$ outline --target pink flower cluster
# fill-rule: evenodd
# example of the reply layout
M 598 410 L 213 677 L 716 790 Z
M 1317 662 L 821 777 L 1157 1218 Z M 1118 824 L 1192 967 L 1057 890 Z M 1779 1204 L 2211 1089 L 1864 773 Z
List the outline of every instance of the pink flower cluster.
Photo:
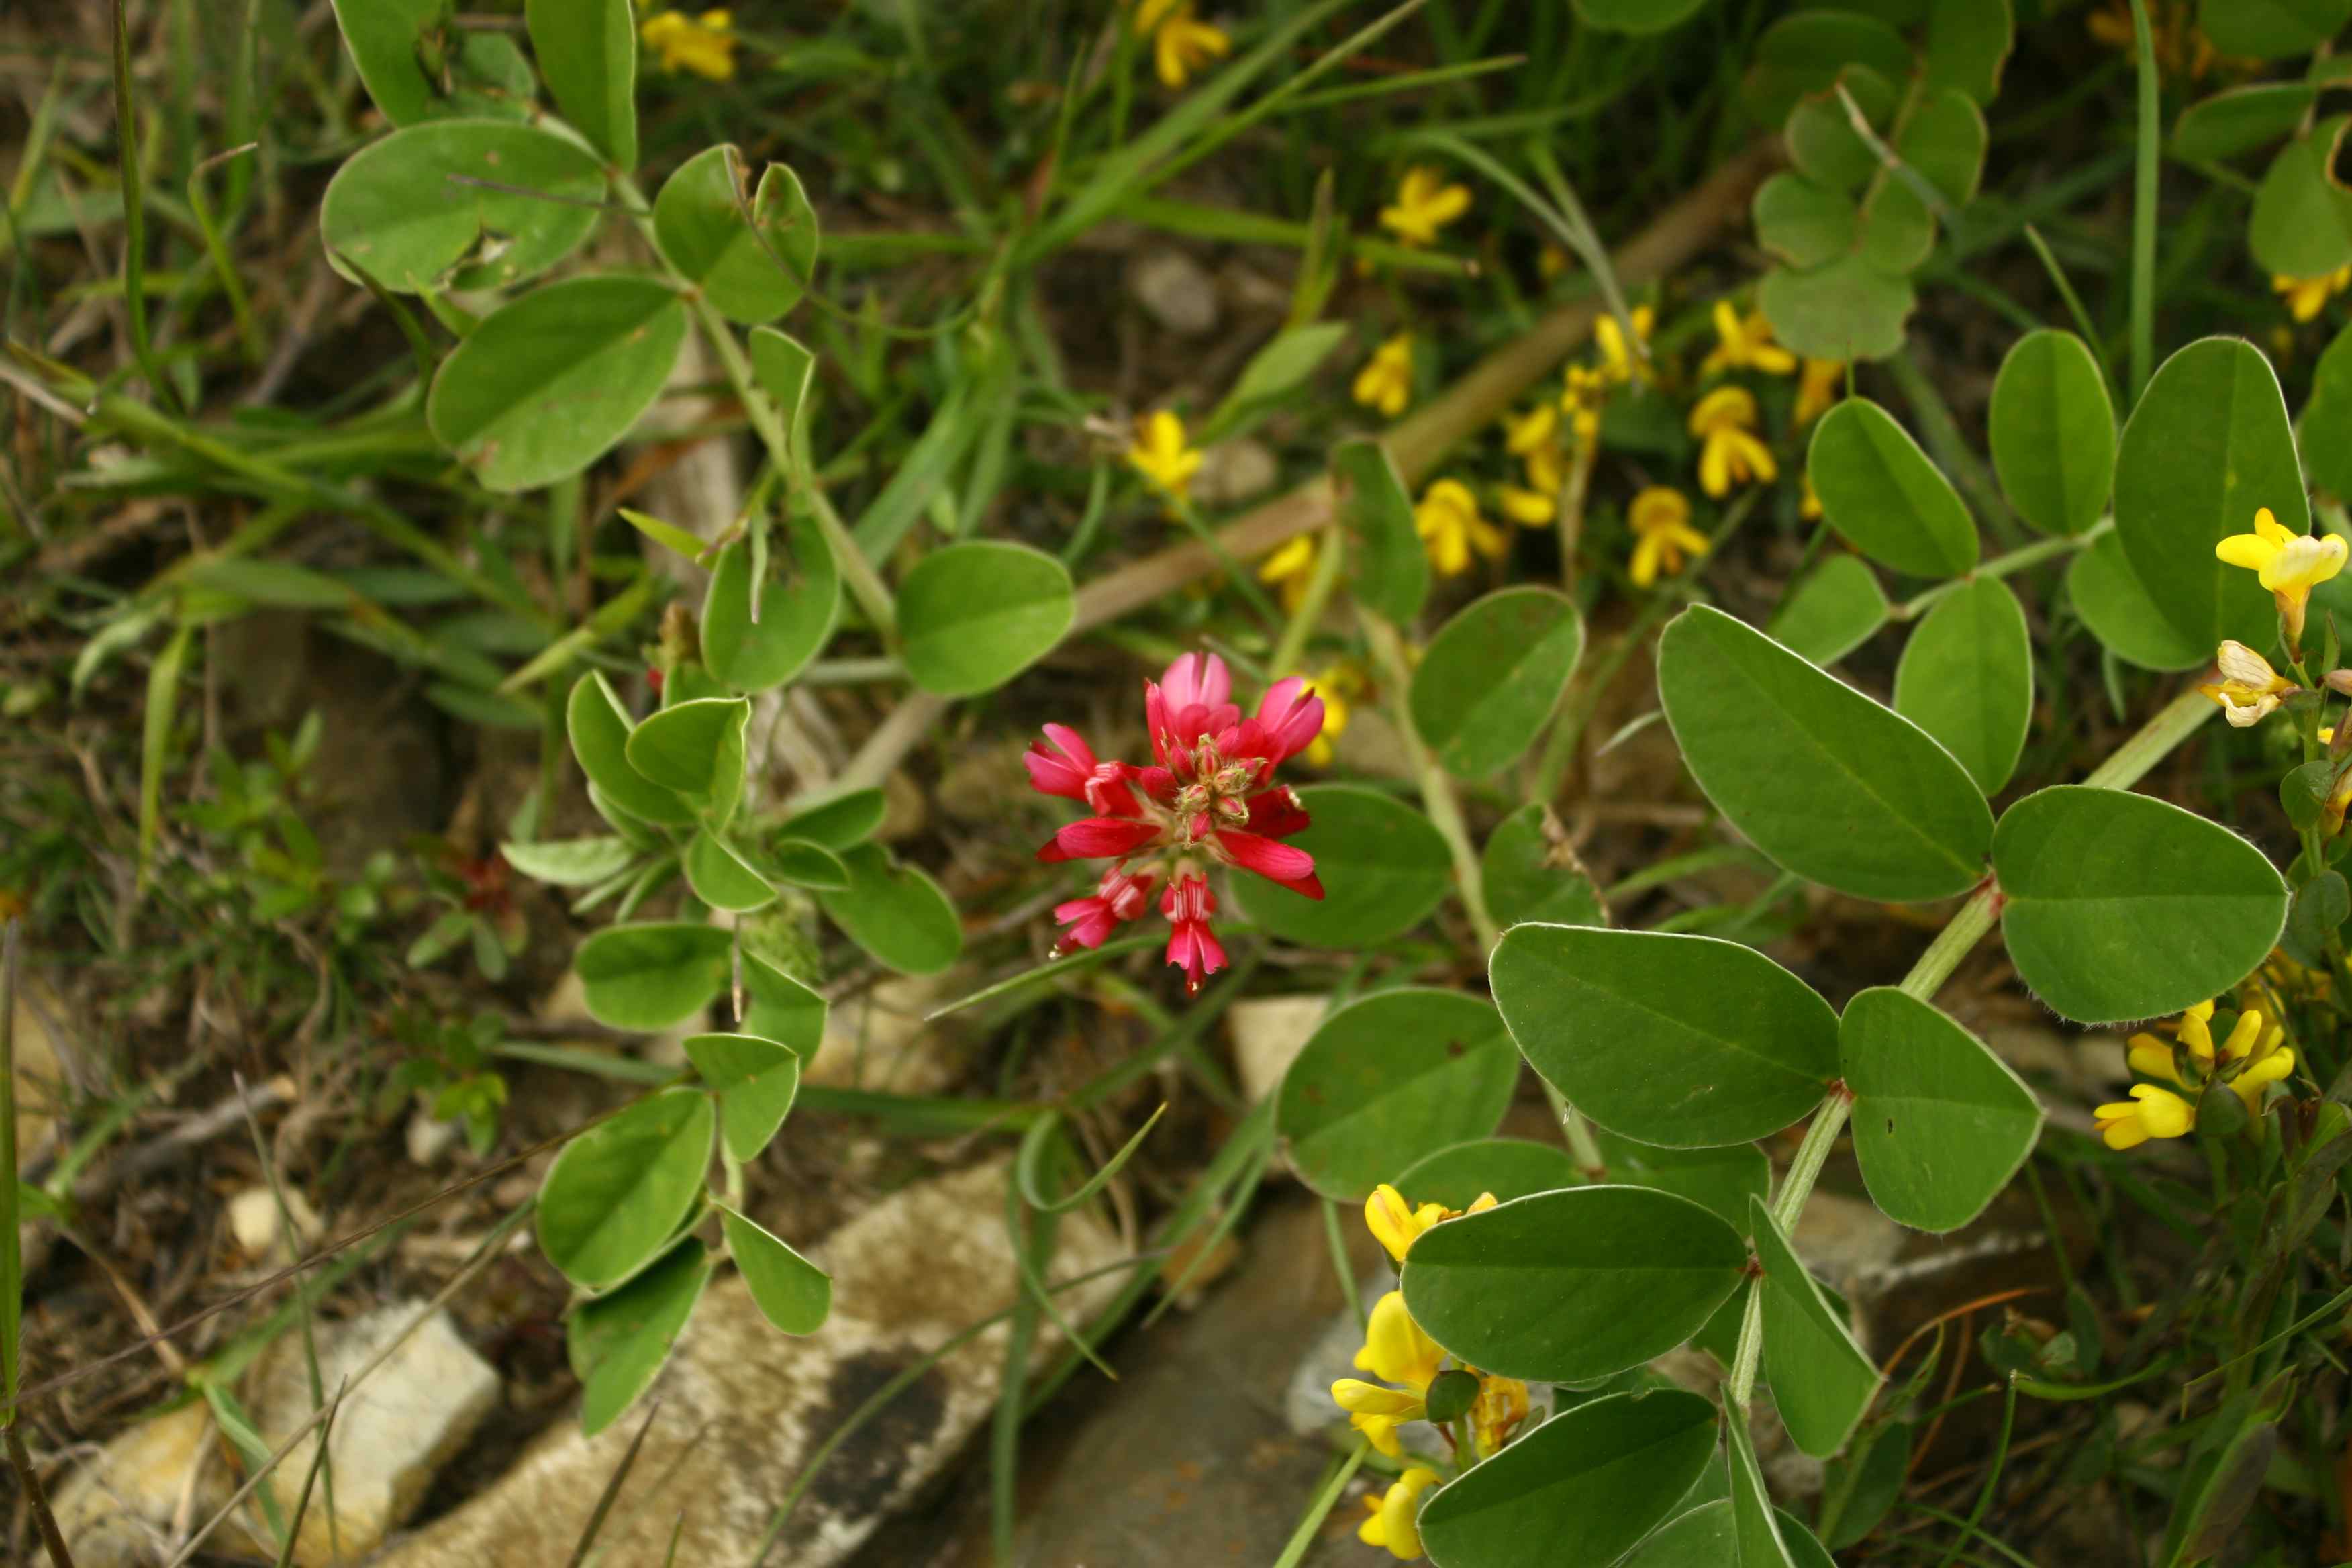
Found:
M 1231 700 L 1231 674 L 1221 658 L 1187 653 L 1170 665 L 1159 683 L 1145 683 L 1147 719 L 1155 762 L 1150 767 L 1098 759 L 1076 731 L 1057 723 L 1044 727 L 1049 744 L 1034 742 L 1024 758 L 1034 789 L 1084 804 L 1094 815 L 1064 826 L 1037 854 L 1042 862 L 1109 858 L 1094 895 L 1059 904 L 1054 913 L 1066 931 L 1055 952 L 1097 947 L 1123 922 L 1140 918 L 1164 879 L 1160 908 L 1171 925 L 1167 960 L 1184 970 L 1191 993 L 1226 962 L 1211 923 L 1218 905 L 1203 873 L 1213 861 L 1249 870 L 1308 899 L 1323 899 L 1311 855 L 1282 841 L 1308 826 L 1308 818 L 1293 791 L 1272 781 L 1277 765 L 1307 746 L 1321 731 L 1325 705 L 1298 677 L 1276 682 L 1249 719 Z

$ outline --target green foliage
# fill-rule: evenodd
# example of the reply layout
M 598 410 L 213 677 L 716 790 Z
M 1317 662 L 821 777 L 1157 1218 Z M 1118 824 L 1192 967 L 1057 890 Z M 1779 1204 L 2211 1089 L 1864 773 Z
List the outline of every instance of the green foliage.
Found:
M 605 191 L 604 173 L 594 158 L 569 139 L 530 125 L 478 120 L 448 120 L 412 125 L 362 149 L 345 163 L 330 184 L 320 211 L 320 231 L 330 259 L 341 270 L 359 269 L 383 288 L 401 292 L 513 285 L 537 277 L 561 262 L 586 239 Z
M 747 195 L 743 155 L 731 144 L 721 144 L 696 155 L 664 182 L 654 205 L 655 232 L 664 256 L 682 278 L 699 288 L 711 305 L 730 320 L 751 325 L 770 321 L 788 312 L 800 300 L 814 269 L 819 240 L 817 218 L 796 175 L 786 165 L 771 163 L 761 173 L 756 191 Z
M 790 555 L 780 557 L 789 574 L 778 575 L 779 554 L 758 551 L 743 541 L 723 546 L 714 563 L 699 624 L 702 662 L 721 682 L 744 692 L 761 692 L 783 685 L 800 673 L 833 635 L 840 610 L 840 581 L 829 545 L 814 526 L 796 520 L 789 530 Z M 770 571 L 755 583 L 752 563 L 767 552 Z
M 720 1130 L 728 1157 L 741 1163 L 757 1158 L 774 1137 L 790 1110 L 798 1091 L 801 1058 L 795 1050 L 753 1034 L 712 1034 L 692 1035 L 681 1046 L 707 1086 L 717 1095 Z
M 583 1302 L 572 1313 L 568 1325 L 567 1344 L 573 1370 L 583 1384 L 580 1421 L 583 1434 L 593 1436 L 606 1427 L 641 1396 L 651 1384 L 694 1311 L 712 1272 L 712 1261 L 703 1243 L 689 1237 L 670 1247 L 659 1259 L 617 1290 Z
M 1853 1340 L 1844 1321 L 1801 1264 L 1761 1196 L 1750 1198 L 1749 1232 L 1764 1271 L 1760 1283 L 1765 1365 L 1780 1414 L 1797 1447 L 1819 1458 L 1840 1451 L 1876 1394 L 1880 1380 L 1876 1366 Z
M 1853 555 L 1834 554 L 1793 585 L 1765 627 L 1767 634 L 1794 653 L 1816 665 L 1831 665 L 1869 640 L 1887 621 L 1889 605 L 1877 578 L 1866 563 Z
M 925 689 L 947 696 L 970 695 L 1001 686 L 1052 648 L 1067 629 L 1075 613 L 1074 592 L 1066 567 L 1038 551 L 1010 543 L 978 542 L 948 546 L 925 556 L 902 584 L 898 606 L 908 674 Z
M 2032 647 L 2024 614 L 2008 585 L 1996 578 L 1981 577 L 1959 584 L 1926 616 L 1906 645 L 1895 682 L 1894 709 L 1949 750 L 1985 795 L 1998 793 L 2015 771 L 2033 716 Z
M 1451 879 L 1447 844 L 1426 817 L 1385 795 L 1357 786 L 1326 784 L 1297 791 L 1312 824 L 1287 841 L 1311 854 L 1327 895 L 1312 901 L 1290 891 L 1246 882 L 1236 885 L 1237 901 L 1260 928 L 1285 940 L 1339 950 L 1373 946 L 1412 929 L 1444 899 Z
M 772 1324 L 782 1332 L 802 1336 L 817 1331 L 830 1313 L 832 1278 L 754 1222 L 733 1209 L 719 1205 L 728 1248 L 756 1305 Z
M 1584 639 L 1581 619 L 1566 597 L 1543 588 L 1517 588 L 1485 595 L 1450 620 L 1431 641 L 1414 672 L 1408 707 L 1417 733 L 1450 772 L 1464 777 L 1482 777 L 1513 762 L 1533 743 L 1580 657 Z
M 541 1188 L 536 1221 L 541 1247 L 567 1278 L 584 1289 L 604 1292 L 637 1274 L 661 1252 L 699 1196 L 712 1150 L 715 1119 L 709 1096 L 697 1090 L 676 1088 L 641 1100 L 570 1142 L 551 1166 Z
M 2044 329 L 2025 334 L 2011 348 L 1995 380 L 1988 418 L 1990 453 L 2005 495 L 2021 517 L 2046 532 L 2077 535 L 2095 523 L 2105 509 L 2114 480 L 2116 426 L 2105 377 L 2088 348 L 2074 334 Z
M 1832 526 L 1860 552 L 1897 571 L 1937 577 L 1963 574 L 1974 567 L 1979 558 L 1975 526 L 1958 493 L 1906 431 L 1882 409 L 1863 398 L 1846 398 L 1822 418 L 1815 430 L 1807 458 L 1807 473 Z
M 1839 1026 L 1840 1071 L 1854 1100 L 1853 1121 L 1855 1155 L 1873 1201 L 1890 1217 L 1918 1229 L 1941 1232 L 1958 1229 L 1979 1215 L 2008 1184 L 2034 1148 L 2043 1113 L 2032 1092 L 2011 1068 L 1945 1014 L 1894 987 L 1864 991 L 1849 1002 Z

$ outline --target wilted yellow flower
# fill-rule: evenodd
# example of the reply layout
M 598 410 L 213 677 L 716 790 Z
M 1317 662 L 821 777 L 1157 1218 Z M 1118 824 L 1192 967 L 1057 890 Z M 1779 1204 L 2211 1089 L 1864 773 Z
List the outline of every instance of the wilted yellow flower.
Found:
M 1815 490 L 1809 472 L 1802 476 L 1801 482 L 1802 487 L 1799 511 L 1801 518 L 1806 521 L 1817 521 L 1824 515 L 1824 509 Z
M 1260 566 L 1257 574 L 1262 582 L 1278 585 L 1285 610 L 1296 611 L 1302 601 L 1318 561 L 1318 547 L 1314 534 L 1299 534 L 1269 555 Z
M 732 34 L 730 11 L 714 8 L 692 18 L 677 10 L 665 10 L 645 20 L 640 30 L 644 44 L 658 55 L 663 70 L 674 73 L 682 69 L 716 80 L 730 80 L 735 73 L 734 51 L 740 40 Z
M 1700 372 L 1702 378 L 1743 369 L 1776 375 L 1788 375 L 1797 368 L 1796 356 L 1773 342 L 1772 327 L 1760 311 L 1752 311 L 1743 320 L 1729 301 L 1718 300 L 1713 309 L 1713 319 L 1719 344 L 1702 362 Z
M 1552 496 L 1538 489 L 1505 483 L 1496 487 L 1496 502 L 1505 515 L 1525 527 L 1541 527 L 1553 521 L 1558 513 L 1558 507 Z
M 1647 588 L 1661 575 L 1679 574 L 1688 559 L 1704 554 L 1710 544 L 1707 537 L 1691 525 L 1691 506 L 1685 495 L 1671 487 L 1651 486 L 1639 492 L 1629 506 L 1627 517 L 1636 540 L 1628 572 L 1635 586 Z
M 2310 277 L 2273 275 L 2272 281 L 2273 291 L 2282 296 L 2293 319 L 2301 323 L 2315 319 L 2332 297 L 2342 293 L 2352 285 L 2352 264 L 2329 273 Z
M 1411 333 L 1400 333 L 1382 342 L 1355 378 L 1351 389 L 1355 403 L 1376 408 L 1385 416 L 1392 419 L 1402 414 L 1410 402 L 1412 386 L 1413 353 Z
M 1703 443 L 1698 470 L 1702 488 L 1711 498 L 1723 499 L 1737 483 L 1772 481 L 1777 476 L 1777 465 L 1769 448 L 1753 433 L 1759 415 L 1755 396 L 1741 385 L 1719 386 L 1698 401 L 1688 418 L 1688 430 Z
M 1482 1374 L 1478 1392 L 1470 1408 L 1469 1415 L 1475 1445 L 1481 1458 L 1489 1458 L 1508 1439 L 1513 1430 L 1529 1415 L 1530 1408 L 1527 1384 L 1520 1380 Z
M 1422 1494 L 1440 1481 L 1437 1473 L 1425 1467 L 1410 1467 L 1382 1493 L 1363 1498 L 1370 1515 L 1359 1525 L 1359 1539 L 1366 1544 L 1385 1548 L 1395 1559 L 1408 1561 L 1421 1557 L 1423 1549 L 1417 1529 L 1417 1512 Z
M 2248 728 L 2279 708 L 2283 693 L 2296 689 L 2295 683 L 2279 676 L 2263 657 L 2247 646 L 2233 640 L 2224 640 L 2217 649 L 2216 660 L 2222 680 L 2200 686 L 2199 690 L 2221 706 L 2231 727 Z
M 1172 411 L 1160 410 L 1137 418 L 1134 439 L 1127 454 L 1128 461 L 1149 483 L 1176 500 L 1188 496 L 1190 481 L 1202 464 L 1202 453 L 1188 446 L 1183 423 Z
M 1450 479 L 1434 481 L 1424 492 L 1414 511 L 1415 524 L 1433 568 L 1444 576 L 1458 575 L 1469 569 L 1473 552 L 1491 559 L 1500 559 L 1508 550 L 1508 536 L 1481 515 L 1475 495 L 1461 482 Z
M 2108 1147 L 2121 1152 L 2150 1140 L 2181 1137 L 2190 1130 L 2194 1118 L 2191 1107 L 2176 1094 L 2155 1085 L 2137 1084 L 2129 1089 L 2130 1100 L 2100 1105 L 2095 1109 L 2095 1126 Z
M 1223 30 L 1198 19 L 1195 0 L 1140 0 L 1132 21 L 1137 35 L 1151 37 L 1157 77 L 1171 90 L 1183 87 L 1194 70 L 1230 53 L 1231 40 Z
M 1620 384 L 1650 378 L 1646 354 L 1637 353 L 1635 344 L 1629 344 L 1614 313 L 1602 313 L 1594 324 L 1595 340 L 1603 356 L 1602 370 L 1608 380 Z M 1648 304 L 1633 308 L 1628 314 L 1637 343 L 1645 348 L 1654 329 L 1655 310 Z
M 2311 589 L 2338 574 L 2347 561 L 2347 542 L 2331 533 L 2315 536 L 2294 534 L 2277 522 L 2269 508 L 2257 509 L 2253 533 L 2228 536 L 2217 543 L 2214 553 L 2222 563 L 2258 572 L 2261 585 L 2271 592 L 2285 625 L 2287 645 L 2291 653 L 2299 646 Z
M 1351 704 L 1354 695 L 1361 689 L 1362 679 L 1354 668 L 1344 663 L 1333 663 L 1310 679 L 1310 686 L 1324 705 L 1321 729 L 1301 755 L 1309 766 L 1327 769 L 1334 759 L 1336 739 L 1345 732 L 1351 716 Z
M 1845 383 L 1846 363 L 1841 361 L 1808 358 L 1803 361 L 1793 414 L 1794 422 L 1799 427 L 1809 424 L 1833 405 L 1843 394 Z
M 1417 165 L 1403 175 L 1395 202 L 1381 210 L 1378 222 L 1395 235 L 1400 245 L 1421 247 L 1435 244 L 1438 230 L 1466 214 L 1473 201 L 1469 188 L 1459 184 L 1445 184 L 1437 170 Z

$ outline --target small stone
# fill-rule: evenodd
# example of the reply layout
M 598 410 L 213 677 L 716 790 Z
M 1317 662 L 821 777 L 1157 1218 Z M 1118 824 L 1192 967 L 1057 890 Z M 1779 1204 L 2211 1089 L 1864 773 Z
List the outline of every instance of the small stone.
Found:
M 281 1212 L 277 1194 L 267 1185 L 254 1185 L 239 1191 L 227 1203 L 227 1217 L 231 1233 L 240 1249 L 249 1258 L 281 1264 L 293 1261 L 293 1249 L 286 1235 L 286 1220 L 290 1216 L 298 1238 L 307 1245 L 322 1235 L 321 1221 L 306 1198 L 296 1189 L 283 1187 L 284 1207 Z
M 1318 994 L 1244 999 L 1229 1006 L 1227 1019 L 1236 1070 L 1246 1099 L 1254 1104 L 1274 1092 L 1327 1012 L 1328 999 Z
M 1906 1232 L 1868 1201 L 1816 1188 L 1803 1210 L 1790 1241 L 1794 1251 L 1811 1271 L 1850 1294 L 1855 1282 L 1894 1264 L 1905 1247 Z
M 1171 247 L 1160 247 L 1139 254 L 1128 268 L 1128 287 L 1139 304 L 1160 325 L 1182 336 L 1202 336 L 1214 329 L 1220 317 L 1215 279 L 1186 252 Z
M 1242 437 L 1213 445 L 1202 452 L 1202 463 L 1193 480 L 1192 498 L 1196 504 L 1214 508 L 1236 505 L 1269 489 L 1279 478 L 1279 463 L 1272 449 L 1253 438 Z
M 407 1154 L 412 1163 L 427 1169 L 439 1165 L 455 1147 L 463 1131 L 458 1121 L 435 1118 L 426 1108 L 421 1105 L 414 1110 L 404 1131 L 404 1142 Z
M 228 1488 L 225 1468 L 211 1461 L 214 1435 L 210 1408 L 200 1402 L 142 1424 L 120 1435 L 69 1477 L 52 1500 L 55 1515 L 78 1568 L 154 1568 L 174 1554 L 169 1531 L 186 1494 L 192 1494 L 189 1514 L 207 1518 L 226 1499 Z

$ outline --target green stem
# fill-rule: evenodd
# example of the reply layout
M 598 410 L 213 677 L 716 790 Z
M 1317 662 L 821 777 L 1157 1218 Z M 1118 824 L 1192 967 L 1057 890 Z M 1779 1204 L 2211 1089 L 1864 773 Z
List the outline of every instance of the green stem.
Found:
M 1335 1279 L 1361 1331 L 1368 1332 L 1369 1315 L 1349 1257 L 1337 1202 L 1326 1197 L 1321 1203 L 1326 1239 L 1333 1267 Z
M 1573 1157 L 1589 1181 L 1599 1183 L 1605 1179 L 1608 1168 L 1606 1159 L 1599 1147 L 1587 1121 L 1550 1081 L 1538 1078 Z
M 1481 944 L 1482 958 L 1492 952 L 1501 933 L 1486 904 L 1480 864 L 1450 778 L 1417 735 L 1402 698 L 1410 684 L 1410 673 L 1400 637 L 1392 625 L 1365 610 L 1359 613 L 1364 633 L 1389 692 L 1396 698 L 1391 711 L 1427 814 L 1447 845 L 1453 861 L 1462 903 Z
M 1751 1282 L 1742 1311 L 1741 1328 L 1727 1386 L 1727 1395 L 1738 1411 L 1745 1413 L 1750 1401 L 1760 1359 L 1761 1342 L 1761 1291 Z
M 1919 616 L 1945 598 L 1979 577 L 2003 578 L 2049 560 L 2068 555 L 2088 547 L 2114 528 L 2112 516 L 2102 519 L 2079 534 L 2053 537 L 2024 545 L 1982 563 L 1969 575 L 1950 580 L 1889 608 L 1889 620 L 1903 623 Z
M 1316 1496 L 1273 1568 L 1296 1568 L 1317 1541 L 1324 1522 L 1369 1451 L 1369 1443 L 1360 1440 L 1343 1463 Z
M 2132 0 L 2137 72 L 2134 216 L 2131 266 L 2130 331 L 2131 395 L 2135 405 L 2153 372 L 2155 283 L 2160 134 L 2159 79 L 2156 64 L 2147 0 Z
M 1345 554 L 1335 527 L 1327 526 L 1316 534 L 1317 554 L 1311 574 L 1297 605 L 1291 612 L 1267 664 L 1268 672 L 1276 679 L 1301 672 L 1299 666 L 1315 626 L 1319 622 L 1339 580 Z

